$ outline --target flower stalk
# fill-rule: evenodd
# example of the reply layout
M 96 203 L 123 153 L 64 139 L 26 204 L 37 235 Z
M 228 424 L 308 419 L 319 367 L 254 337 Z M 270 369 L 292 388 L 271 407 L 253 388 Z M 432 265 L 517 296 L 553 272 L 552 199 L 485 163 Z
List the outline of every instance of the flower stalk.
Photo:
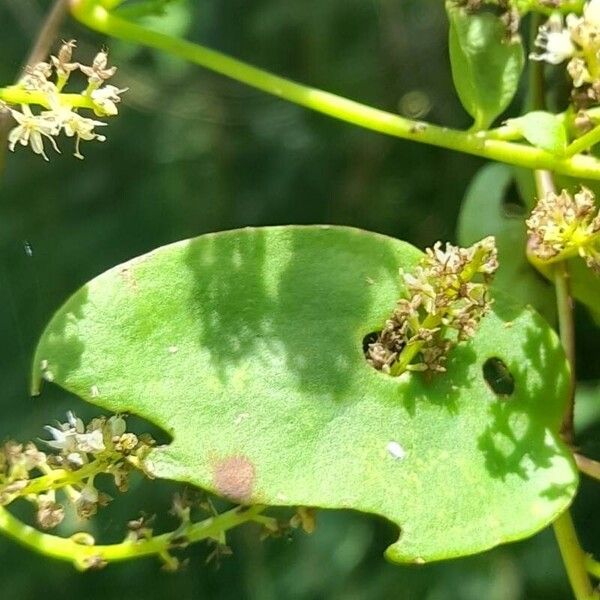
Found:
M 431 249 L 426 249 L 426 254 L 413 273 L 401 273 L 406 289 L 406 297 L 399 300 L 395 310 L 376 339 L 367 349 L 367 360 L 375 368 L 396 376 L 408 370 L 442 372 L 450 349 L 457 343 L 471 338 L 475 333 L 480 321 L 489 310 L 492 302 L 489 295 L 488 286 L 498 266 L 496 245 L 493 237 L 488 237 L 469 248 L 459 248 L 448 243 L 443 251 L 439 242 Z
M 171 550 L 199 541 L 220 539 L 225 532 L 242 524 L 259 520 L 260 513 L 264 510 L 263 506 L 256 505 L 251 507 L 237 507 L 224 513 L 196 523 L 191 523 L 173 532 L 141 539 L 127 539 L 119 543 L 107 545 L 97 545 L 89 535 L 77 535 L 70 538 L 64 538 L 42 532 L 22 522 L 15 517 L 5 507 L 0 507 L 0 530 L 18 542 L 35 551 L 50 557 L 72 563 L 79 570 L 103 567 L 106 563 L 128 560 L 153 555 L 174 560 L 170 555 Z
M 104 34 L 161 50 L 286 100 L 346 122 L 387 135 L 450 149 L 532 169 L 548 169 L 574 177 L 600 179 L 600 161 L 594 157 L 579 154 L 568 158 L 557 156 L 540 148 L 489 137 L 483 134 L 457 130 L 425 122 L 408 119 L 325 91 L 300 84 L 260 69 L 198 44 L 193 43 L 149 29 L 119 16 L 118 12 L 112 12 L 97 0 L 71 0 L 71 11 L 74 17 L 88 27 Z
M 566 442 L 571 444 L 573 440 L 573 423 L 575 380 L 575 338 L 572 300 L 569 289 L 569 278 L 567 266 L 563 259 L 555 265 L 554 274 L 560 337 L 571 370 L 569 391 L 561 428 L 561 435 Z M 576 600 L 596 600 L 598 596 L 594 591 L 586 568 L 586 556 L 579 542 L 570 512 L 566 509 L 553 523 L 553 528 L 566 571 Z M 551 172 L 535 172 L 538 197 L 541 199 L 528 221 L 530 240 L 528 246 L 536 249 L 536 243 L 531 241 L 531 236 L 538 236 L 537 241 L 544 241 L 544 233 L 547 227 L 551 230 L 553 225 L 557 226 L 564 221 L 565 211 L 550 211 L 547 215 L 544 203 L 557 197 Z M 546 214 L 545 218 L 537 219 L 533 216 L 542 203 L 541 213 Z M 553 252 L 557 249 L 550 246 Z M 547 248 L 542 248 L 541 253 Z
M 104 141 L 105 136 L 95 132 L 95 128 L 106 126 L 105 122 L 82 116 L 78 111 L 81 107 L 89 109 L 97 116 L 109 117 L 118 114 L 117 104 L 120 100 L 120 94 L 125 91 L 104 83 L 116 72 L 116 67 L 107 67 L 108 57 L 105 51 L 99 51 L 89 67 L 73 61 L 72 57 L 75 41 L 63 42 L 57 56 L 51 56 L 49 62 L 40 62 L 27 66 L 23 76 L 15 85 L 0 89 L 0 102 L 18 124 L 8 134 L 9 149 L 13 152 L 17 145 L 30 146 L 34 153 L 49 161 L 44 145 L 46 140 L 56 152 L 60 152 L 55 140 L 61 133 L 75 139 L 75 156 L 81 159 L 80 142 L 93 140 Z M 80 94 L 66 94 L 62 91 L 75 71 L 80 71 L 87 77 L 88 87 Z M 31 106 L 39 106 L 46 109 L 34 114 Z

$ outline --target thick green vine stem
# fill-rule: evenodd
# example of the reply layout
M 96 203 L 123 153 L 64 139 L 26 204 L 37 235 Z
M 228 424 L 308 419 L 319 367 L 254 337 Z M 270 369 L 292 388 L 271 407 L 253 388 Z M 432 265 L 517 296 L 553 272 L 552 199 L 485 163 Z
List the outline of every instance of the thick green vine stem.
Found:
M 588 568 L 586 555 L 580 545 L 570 512 L 567 510 L 553 522 L 553 528 L 569 580 L 576 600 L 594 600 L 599 597 L 594 591 L 588 573 Z M 572 368 L 571 376 L 572 380 L 569 395 L 569 400 L 563 420 L 561 433 L 568 442 L 572 441 L 573 427 L 574 375 L 573 371 L 574 361 L 574 330 L 572 310 L 572 302 L 569 290 L 568 270 L 565 262 L 557 264 L 554 280 L 559 321 L 559 331 L 561 339 L 568 361 Z M 537 193 L 539 200 L 556 192 L 551 172 L 537 170 L 535 174 Z
M 168 559 L 170 550 L 204 540 L 220 540 L 225 532 L 239 525 L 253 521 L 261 523 L 266 519 L 260 515 L 265 507 L 257 505 L 252 507 L 239 506 L 229 511 L 196 523 L 186 523 L 174 532 L 137 540 L 126 540 L 120 543 L 108 545 L 95 545 L 92 538 L 86 534 L 79 534 L 68 539 L 44 533 L 22 522 L 15 517 L 5 507 L 0 507 L 0 530 L 18 542 L 35 551 L 50 557 L 70 562 L 78 569 L 83 570 L 102 566 L 109 562 L 122 561 L 153 555 Z
M 15 85 L 0 88 L 0 101 L 10 104 L 19 105 L 37 105 L 46 108 L 51 108 L 51 104 L 49 101 L 48 94 L 42 92 L 27 90 Z M 67 106 L 71 108 L 86 108 L 92 110 L 96 107 L 90 96 L 72 93 L 58 93 L 57 98 L 62 106 Z
M 547 0 L 517 0 L 517 4 L 521 11 L 521 14 L 525 14 L 528 12 L 535 12 L 550 16 L 553 12 L 559 11 L 563 13 L 580 12 L 584 4 L 585 0 L 563 0 L 555 6 Z
M 596 578 L 600 580 L 600 562 L 599 562 L 588 556 L 586 559 L 586 566 L 589 573 Z
M 553 526 L 555 534 L 561 554 L 576 600 L 597 600 L 599 596 L 594 590 L 588 575 L 588 571 L 590 564 L 585 554 L 580 546 L 570 513 L 569 511 L 565 511 L 559 518 L 554 521 Z
M 85 25 L 104 34 L 159 49 L 276 96 L 349 123 L 388 135 L 450 149 L 532 169 L 546 169 L 574 177 L 600 179 L 600 160 L 593 157 L 579 154 L 571 157 L 559 157 L 540 148 L 493 138 L 486 135 L 462 131 L 404 118 L 398 115 L 365 105 L 331 93 L 294 82 L 270 73 L 200 45 L 154 31 L 127 20 L 110 11 L 117 3 L 109 0 L 70 0 L 72 15 Z

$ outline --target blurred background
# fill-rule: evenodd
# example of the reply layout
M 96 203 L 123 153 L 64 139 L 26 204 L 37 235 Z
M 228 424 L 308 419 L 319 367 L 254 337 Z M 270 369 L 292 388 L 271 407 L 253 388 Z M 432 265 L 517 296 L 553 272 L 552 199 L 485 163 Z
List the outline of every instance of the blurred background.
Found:
M 453 241 L 459 205 L 468 184 L 483 160 L 385 137 L 318 115 L 170 57 L 92 34 L 67 17 L 58 38 L 79 40 L 78 58 L 87 63 L 104 43 L 119 70 L 112 83 L 128 89 L 120 113 L 105 130 L 107 142 L 83 144 L 84 162 L 72 157 L 67 139 L 61 155 L 52 154 L 50 164 L 22 148 L 9 156 L 0 184 L 0 438 L 26 440 L 43 437 L 43 425 L 62 418 L 69 408 L 84 416 L 94 414 L 81 401 L 49 386 L 41 398 L 28 397 L 28 374 L 34 343 L 55 309 L 82 284 L 108 268 L 158 246 L 204 233 L 251 225 L 322 223 L 351 225 L 398 237 L 424 248 L 439 239 Z M 250 526 L 230 536 L 234 554 L 217 565 L 204 565 L 211 548 L 200 546 L 189 549 L 190 565 L 180 573 L 165 573 L 157 560 L 147 559 L 80 575 L 69 565 L 45 559 L 0 536 L 0 586 L 5 600 L 27 600 L 36 598 L 153 600 L 167 597 L 265 600 L 370 599 L 439 600 L 565 600 L 571 596 L 551 530 L 475 557 L 419 567 L 401 567 L 386 563 L 381 553 L 398 533 L 383 520 L 354 513 L 322 511 L 315 534 L 259 541 L 258 532 Z M 181 0 L 173 2 L 160 27 L 293 79 L 395 112 L 457 127 L 471 125 L 453 91 L 446 47 L 447 25 L 441 0 Z M 0 81 L 7 85 L 16 78 L 50 3 L 45 0 L 0 0 Z M 91 526 L 71 521 L 61 531 L 85 527 L 107 541 L 121 539 L 127 522 L 142 511 L 166 516 L 176 485 L 135 480 L 128 495 L 118 497 Z M 585 548 L 600 554 L 600 527 L 592 512 L 600 507 L 600 487 L 584 480 L 574 513 Z M 584 431 L 579 443 L 592 455 L 599 454 L 600 411 L 588 410 L 579 418 Z M 599 377 L 600 369 L 588 332 L 586 377 Z M 590 331 L 586 315 L 580 315 L 580 329 Z

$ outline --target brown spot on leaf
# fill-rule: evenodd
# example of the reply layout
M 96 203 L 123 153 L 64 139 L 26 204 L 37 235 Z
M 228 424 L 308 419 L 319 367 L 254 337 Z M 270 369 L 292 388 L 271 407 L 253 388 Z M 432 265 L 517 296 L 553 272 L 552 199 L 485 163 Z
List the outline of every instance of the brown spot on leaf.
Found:
M 131 291 L 136 292 L 138 288 L 137 279 L 135 273 L 135 267 L 147 261 L 153 257 L 155 253 L 154 251 L 148 253 L 130 260 L 117 268 L 120 275 L 123 281 Z
M 137 281 L 134 274 L 131 266 L 125 266 L 120 269 L 119 273 L 124 282 L 131 291 L 137 291 Z
M 255 472 L 254 465 L 245 456 L 232 456 L 220 460 L 216 463 L 213 473 L 213 481 L 218 494 L 234 502 L 246 502 L 251 498 L 255 476 Z

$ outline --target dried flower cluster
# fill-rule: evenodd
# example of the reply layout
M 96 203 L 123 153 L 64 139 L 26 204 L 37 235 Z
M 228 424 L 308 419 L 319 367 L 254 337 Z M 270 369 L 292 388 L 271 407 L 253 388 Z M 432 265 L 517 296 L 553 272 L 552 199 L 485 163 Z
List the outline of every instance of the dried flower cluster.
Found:
M 391 318 L 387 321 L 377 340 L 367 347 L 367 360 L 377 369 L 396 375 L 406 370 L 445 372 L 444 365 L 449 351 L 457 342 L 469 339 L 473 336 L 481 319 L 488 311 L 492 302 L 488 290 L 489 284 L 498 266 L 496 245 L 493 237 L 488 237 L 466 249 L 447 244 L 444 251 L 439 242 L 431 249 L 427 249 L 426 254 L 413 274 L 402 273 L 408 297 L 399 300 Z
M 24 445 L 8 441 L 0 450 L 0 506 L 7 505 L 20 497 L 36 505 L 38 525 L 44 529 L 52 529 L 61 523 L 65 515 L 65 505 L 57 501 L 57 492 L 62 492 L 81 518 L 90 518 L 111 498 L 97 488 L 95 481 L 102 473 L 111 476 L 120 492 L 126 491 L 128 475 L 135 467 L 149 476 L 147 455 L 154 442 L 148 435 L 138 436 L 127 432 L 125 420 L 120 416 L 94 418 L 87 426 L 70 411 L 65 422 L 45 427 L 52 439 L 43 441 L 54 453 L 42 453 L 32 442 Z M 73 550 L 73 560 L 79 569 L 101 568 L 107 564 L 106 549 L 111 547 L 113 560 L 156 554 L 161 559 L 165 570 L 174 571 L 186 566 L 187 559 L 181 560 L 171 553 L 199 541 L 205 541 L 212 546 L 205 562 L 216 562 L 232 553 L 227 543 L 226 533 L 230 528 L 245 522 L 254 522 L 262 526 L 264 537 L 287 535 L 292 528 L 301 528 L 309 534 L 315 529 L 314 509 L 300 507 L 291 519 L 283 521 L 261 514 L 265 507 L 239 506 L 219 515 L 207 494 L 185 487 L 183 493 L 174 495 L 171 513 L 180 522 L 172 532 L 155 535 L 153 528 L 154 516 L 143 515 L 127 523 L 127 533 L 123 542 L 105 546 L 97 546 L 94 538 L 89 533 L 79 532 L 69 538 L 78 547 L 86 548 L 80 555 Z M 64 539 L 46 534 L 46 544 L 63 543 Z
M 124 90 L 104 83 L 116 73 L 116 67 L 109 67 L 107 54 L 104 50 L 97 54 L 90 66 L 71 61 L 75 42 L 71 40 L 62 44 L 57 56 L 50 56 L 50 62 L 43 62 L 27 67 L 25 74 L 12 89 L 32 93 L 32 103 L 35 94 L 35 103 L 40 103 L 48 109 L 34 114 L 29 104 L 22 104 L 20 111 L 12 107 L 7 107 L 17 124 L 10 132 L 8 138 L 10 150 L 14 151 L 16 145 L 30 146 L 33 152 L 48 160 L 44 145 L 44 140 L 48 141 L 55 151 L 60 152 L 55 140 L 62 132 L 68 137 L 75 137 L 75 157 L 82 159 L 79 142 L 93 140 L 104 141 L 106 137 L 94 131 L 97 127 L 106 126 L 105 122 L 83 117 L 73 105 L 73 99 L 62 93 L 64 88 L 73 72 L 78 70 L 86 76 L 88 84 L 85 90 L 78 94 L 82 105 L 92 110 L 96 116 L 110 117 L 118 113 L 117 105 L 120 101 L 120 95 Z
M 65 423 L 45 427 L 53 439 L 43 442 L 56 453 L 48 454 L 41 452 L 32 442 L 24 446 L 15 442 L 7 442 L 0 453 L 0 505 L 7 505 L 20 496 L 37 505 L 37 522 L 44 529 L 56 527 L 64 518 L 64 506 L 56 500 L 56 491 L 62 488 L 66 493 L 66 498 L 73 503 L 78 515 L 83 518 L 88 518 L 96 513 L 98 507 L 107 503 L 111 499 L 95 487 L 94 480 L 97 475 L 105 473 L 113 477 L 116 487 L 121 491 L 127 491 L 129 474 L 135 468 L 143 470 L 145 458 L 153 442 L 147 435 L 139 438 L 135 434 L 126 432 L 126 421 L 120 416 L 95 418 L 87 426 L 70 411 Z
M 596 272 L 600 273 L 600 217 L 594 194 L 583 186 L 580 191 L 572 196 L 564 189 L 560 194 L 550 193 L 539 200 L 527 222 L 529 238 L 528 248 L 530 252 L 540 260 L 553 262 L 578 255 L 584 258 L 588 266 Z
M 553 64 L 559 64 L 568 59 L 567 70 L 573 82 L 574 91 L 573 96 L 576 105 L 581 108 L 600 102 L 600 0 L 591 0 L 583 6 L 583 15 L 580 17 L 574 14 L 569 14 L 564 21 L 561 15 L 555 14 L 540 28 L 535 44 L 540 51 L 530 54 L 530 59 L 543 61 Z

